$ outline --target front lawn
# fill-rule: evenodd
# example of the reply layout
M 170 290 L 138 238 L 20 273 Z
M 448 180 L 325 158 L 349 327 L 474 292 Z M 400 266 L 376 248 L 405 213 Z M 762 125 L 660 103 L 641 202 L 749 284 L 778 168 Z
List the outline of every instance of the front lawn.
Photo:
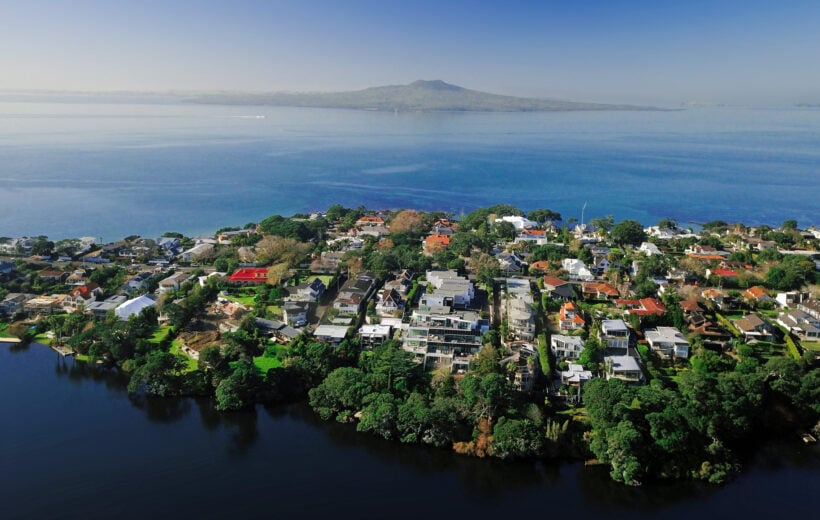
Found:
M 274 368 L 282 367 L 283 365 L 281 361 L 275 357 L 259 356 L 253 358 L 253 363 L 254 365 L 262 375 L 265 375 L 269 369 Z
M 804 349 L 809 350 L 815 352 L 820 352 L 820 342 L 815 342 L 801 341 L 800 344 Z
M 186 365 L 184 369 L 183 368 L 183 373 L 186 373 L 194 371 L 198 369 L 198 364 L 196 360 L 191 357 L 181 350 L 181 340 L 177 339 L 172 342 L 172 345 L 169 351 L 170 353 L 178 356 L 182 356 L 186 361 Z
M 158 344 L 165 340 L 170 332 L 172 326 L 158 326 L 154 333 L 148 341 L 154 344 Z

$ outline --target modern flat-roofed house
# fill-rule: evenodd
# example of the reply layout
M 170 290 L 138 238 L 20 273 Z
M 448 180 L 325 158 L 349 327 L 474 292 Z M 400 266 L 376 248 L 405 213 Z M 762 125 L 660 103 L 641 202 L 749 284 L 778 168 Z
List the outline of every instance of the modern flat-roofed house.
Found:
M 817 318 L 799 309 L 793 309 L 793 310 L 779 314 L 777 322 L 788 329 L 790 332 L 794 333 L 803 340 L 816 341 L 820 340 L 820 318 Z
M 99 318 L 105 318 L 110 311 L 114 311 L 119 306 L 127 300 L 127 296 L 123 295 L 115 295 L 100 301 L 94 301 L 85 306 L 85 312 Z
M 380 345 L 392 337 L 392 327 L 388 325 L 379 325 L 364 325 L 358 330 L 358 335 L 361 339 L 362 346 L 369 347 L 371 348 Z
M 689 351 L 689 343 L 681 332 L 676 327 L 656 327 L 658 328 L 645 331 L 645 337 L 652 350 L 656 351 L 661 357 L 680 359 L 687 359 Z
M 628 347 L 630 334 L 629 330 L 625 322 L 619 319 L 603 320 L 601 323 L 601 329 L 599 338 L 608 350 L 626 353 Z
M 554 356 L 560 360 L 574 360 L 579 358 L 584 348 L 584 340 L 579 336 L 569 336 L 556 334 L 552 334 L 550 341 L 550 346 Z
M 605 375 L 606 379 L 619 379 L 628 383 L 641 383 L 644 379 L 640 366 L 635 358 L 631 356 L 608 356 L 604 358 L 605 367 Z
M 314 330 L 313 337 L 319 341 L 330 343 L 334 345 L 340 344 L 345 338 L 349 327 L 334 325 L 320 325 Z

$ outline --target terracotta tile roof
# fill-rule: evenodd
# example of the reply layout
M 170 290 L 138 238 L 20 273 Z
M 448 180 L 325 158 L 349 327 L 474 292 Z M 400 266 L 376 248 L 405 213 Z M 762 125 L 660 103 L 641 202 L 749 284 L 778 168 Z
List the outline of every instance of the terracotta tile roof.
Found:
M 547 275 L 543 277 L 543 282 L 545 286 L 548 285 L 554 287 L 558 287 L 567 284 L 568 282 L 554 276 Z
M 543 261 L 537 261 L 530 264 L 530 270 L 534 270 L 547 271 L 549 268 L 549 262 L 547 261 L 541 260 Z
M 425 247 L 429 248 L 437 246 L 443 246 L 445 247 L 449 246 L 450 240 L 450 236 L 441 234 L 434 234 L 429 236 L 425 240 Z
M 609 297 L 615 297 L 619 296 L 618 290 L 613 286 L 607 283 L 597 282 L 589 282 L 583 284 L 583 292 L 586 294 L 596 294 L 594 295 L 603 294 Z
M 688 312 L 695 312 L 704 310 L 700 306 L 697 300 L 685 300 L 680 302 L 680 306 L 683 311 Z
M 713 274 L 722 277 L 736 277 L 739 275 L 734 271 L 726 269 L 713 269 L 715 270 L 711 270 L 711 274 Z
M 719 255 L 699 254 L 693 253 L 686 255 L 692 258 L 704 260 L 714 260 L 719 261 L 724 260 L 724 257 Z
M 753 286 L 748 289 L 743 293 L 746 298 L 757 300 L 765 296 L 768 296 L 768 292 L 763 288 L 759 286 Z

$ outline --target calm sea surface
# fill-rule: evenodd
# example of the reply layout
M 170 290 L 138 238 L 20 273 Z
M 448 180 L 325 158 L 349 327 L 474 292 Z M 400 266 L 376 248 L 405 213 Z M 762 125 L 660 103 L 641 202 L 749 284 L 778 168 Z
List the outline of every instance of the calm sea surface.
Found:
M 0 97 L 0 237 L 45 234 L 54 239 L 92 235 L 109 242 L 134 233 L 150 237 L 172 230 L 190 234 L 211 233 L 220 227 L 258 221 L 273 214 L 288 215 L 326 208 L 335 203 L 386 209 L 409 207 L 458 213 L 497 203 L 512 203 L 525 210 L 548 207 L 579 220 L 585 202 L 584 220 L 612 214 L 616 219 L 635 218 L 648 226 L 667 216 L 686 223 L 718 219 L 777 225 L 793 217 L 802 226 L 820 223 L 820 109 L 715 108 L 665 112 L 403 113 L 241 106 L 205 106 L 176 103 L 134 104 L 9 102 Z
M 216 413 L 208 402 L 188 399 L 131 401 L 116 374 L 96 371 L 64 359 L 47 347 L 36 344 L 20 350 L 0 343 L 0 518 L 9 519 L 282 518 L 376 518 L 383 519 L 492 518 L 514 515 L 583 519 L 700 518 L 814 518 L 820 486 L 820 448 L 798 445 L 770 450 L 740 478 L 721 488 L 686 483 L 630 489 L 611 482 L 603 468 L 585 468 L 580 464 L 508 463 L 457 456 L 445 450 L 432 450 L 384 441 L 354 431 L 350 426 L 322 422 L 305 406 L 273 408 L 233 414 Z

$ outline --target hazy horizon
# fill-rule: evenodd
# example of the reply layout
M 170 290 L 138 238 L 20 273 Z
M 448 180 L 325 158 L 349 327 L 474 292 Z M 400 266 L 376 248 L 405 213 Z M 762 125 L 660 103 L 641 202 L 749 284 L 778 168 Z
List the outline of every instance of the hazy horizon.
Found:
M 420 79 L 438 79 L 470 89 L 505 95 L 590 102 L 677 106 L 683 103 L 774 105 L 820 102 L 820 70 L 811 66 L 820 52 L 820 4 L 803 0 L 787 2 L 739 1 L 670 3 L 640 0 L 623 4 L 599 1 L 437 2 L 312 1 L 300 2 L 245 0 L 226 2 L 179 0 L 161 2 L 35 0 L 0 6 L 1 91 L 138 92 L 204 92 L 351 91 L 376 86 L 407 84 Z

